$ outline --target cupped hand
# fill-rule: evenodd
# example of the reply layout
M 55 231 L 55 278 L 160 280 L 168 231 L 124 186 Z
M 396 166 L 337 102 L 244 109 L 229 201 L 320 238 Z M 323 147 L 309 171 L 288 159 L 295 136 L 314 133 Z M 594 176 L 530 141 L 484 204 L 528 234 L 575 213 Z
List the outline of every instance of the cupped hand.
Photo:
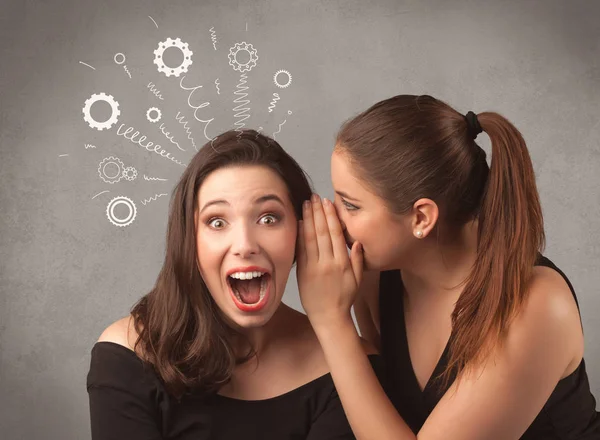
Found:
M 359 242 L 354 242 L 349 256 L 342 228 L 333 204 L 327 199 L 322 200 L 315 194 L 310 201 L 305 202 L 303 208 L 303 219 L 299 224 L 299 230 L 297 246 L 297 280 L 302 305 L 313 327 L 325 326 L 350 317 L 350 311 L 362 278 L 363 264 L 362 249 Z

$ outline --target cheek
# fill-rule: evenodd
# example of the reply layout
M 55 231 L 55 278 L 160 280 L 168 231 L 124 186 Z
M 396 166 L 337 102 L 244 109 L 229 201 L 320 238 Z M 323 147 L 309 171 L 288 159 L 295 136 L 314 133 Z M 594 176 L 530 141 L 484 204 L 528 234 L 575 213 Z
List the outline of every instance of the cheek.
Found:
M 280 264 L 291 265 L 293 262 L 295 251 L 297 235 L 297 230 L 294 228 L 285 228 L 280 230 L 277 234 L 270 234 L 268 238 L 268 245 L 269 249 L 268 252 L 276 264 Z
M 212 238 L 210 234 L 198 234 L 196 241 L 197 259 L 201 274 L 207 283 L 210 282 L 210 277 L 219 276 L 219 268 L 225 251 L 224 240 L 213 236 Z
M 377 230 L 377 223 L 369 216 L 362 214 L 353 215 L 348 213 L 342 220 L 345 225 L 347 238 L 348 238 L 352 241 L 358 241 L 364 245 L 368 245 L 373 239 L 375 237 L 383 231 Z

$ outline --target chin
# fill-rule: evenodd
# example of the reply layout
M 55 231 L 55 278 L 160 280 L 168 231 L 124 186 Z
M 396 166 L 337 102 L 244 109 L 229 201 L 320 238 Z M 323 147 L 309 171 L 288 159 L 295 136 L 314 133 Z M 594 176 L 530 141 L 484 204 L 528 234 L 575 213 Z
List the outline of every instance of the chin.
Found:
M 243 330 L 253 329 L 260 328 L 266 325 L 270 320 L 273 314 L 269 313 L 270 314 L 262 314 L 255 316 L 243 316 L 229 317 L 230 320 L 233 321 L 238 329 Z

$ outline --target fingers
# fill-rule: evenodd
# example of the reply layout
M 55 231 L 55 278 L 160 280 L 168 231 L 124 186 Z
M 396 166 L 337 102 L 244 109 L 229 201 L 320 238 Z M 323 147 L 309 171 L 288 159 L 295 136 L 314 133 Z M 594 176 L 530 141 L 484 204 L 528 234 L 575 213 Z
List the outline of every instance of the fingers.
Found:
M 350 259 L 352 268 L 357 285 L 359 287 L 362 281 L 363 271 L 364 257 L 363 253 L 362 246 L 359 242 L 354 242 L 351 251 Z
M 314 226 L 318 248 L 319 259 L 330 258 L 334 258 L 329 228 L 321 200 L 317 194 L 313 194 L 312 199 L 312 206 Z
M 337 213 L 333 204 L 329 199 L 323 199 L 323 207 L 327 222 L 334 256 L 337 259 L 344 259 L 348 257 L 347 247 L 341 224 L 337 215 Z
M 304 238 L 304 227 L 303 222 L 301 219 L 298 223 L 298 234 L 296 246 L 296 255 L 297 267 L 304 266 L 306 263 L 306 252 Z
M 303 227 L 302 235 L 303 233 L 304 255 L 307 260 L 316 260 L 319 256 L 319 252 L 314 224 L 312 203 L 306 200 L 303 204 L 303 219 L 302 223 Z

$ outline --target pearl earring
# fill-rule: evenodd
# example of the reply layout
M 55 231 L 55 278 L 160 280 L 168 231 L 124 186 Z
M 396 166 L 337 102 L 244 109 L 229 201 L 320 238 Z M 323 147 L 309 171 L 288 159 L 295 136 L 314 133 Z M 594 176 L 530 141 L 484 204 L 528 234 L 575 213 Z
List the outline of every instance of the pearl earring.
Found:
M 421 238 L 423 237 L 423 233 L 420 229 L 419 231 L 416 231 L 416 234 L 417 238 Z

